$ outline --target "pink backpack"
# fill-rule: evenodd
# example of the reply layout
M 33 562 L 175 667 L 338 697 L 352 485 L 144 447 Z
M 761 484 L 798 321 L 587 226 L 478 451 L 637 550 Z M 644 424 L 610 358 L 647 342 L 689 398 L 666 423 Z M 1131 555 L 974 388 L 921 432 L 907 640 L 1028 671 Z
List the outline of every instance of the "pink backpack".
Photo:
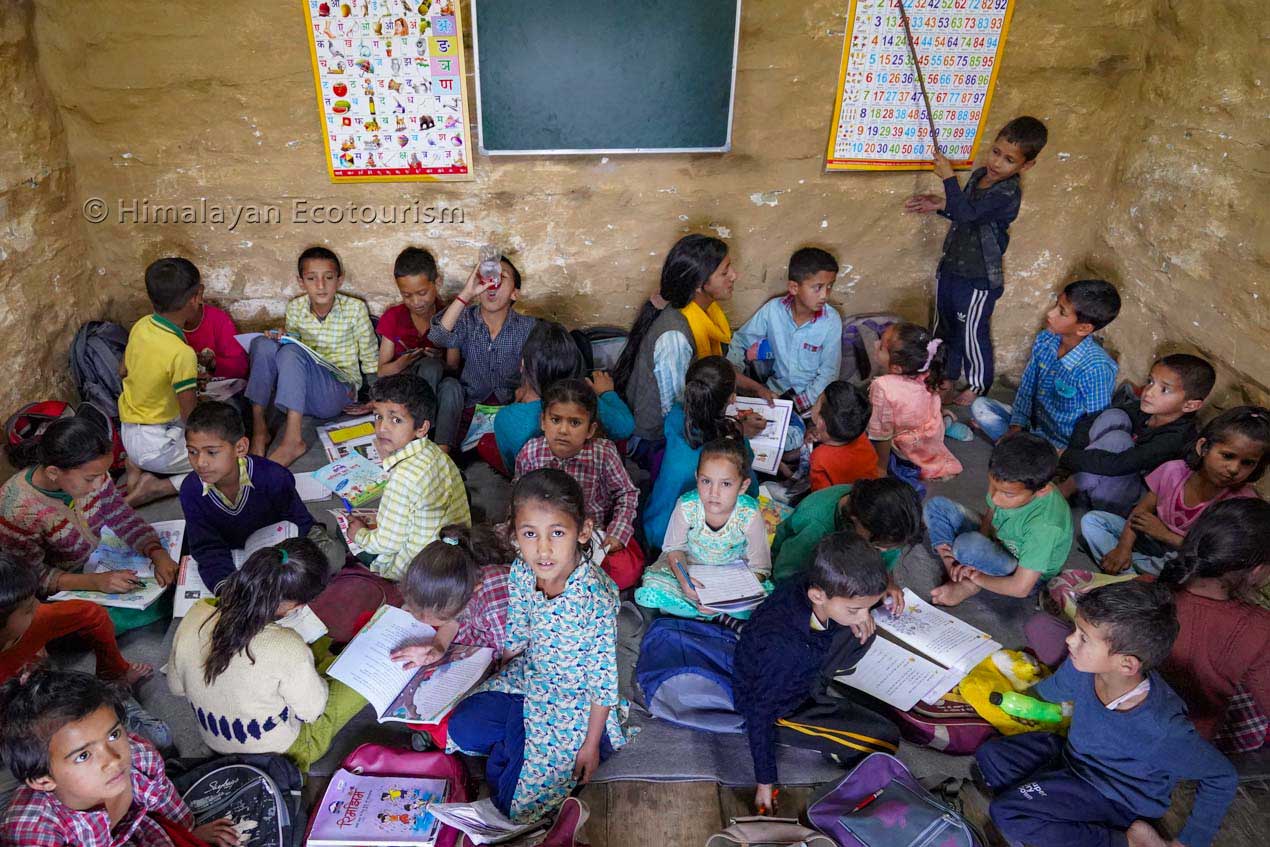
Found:
M 897 724 L 903 738 L 911 743 L 931 748 L 952 755 L 964 755 L 972 753 L 985 741 L 998 734 L 992 724 L 982 717 L 968 704 L 942 699 L 934 705 L 920 702 L 912 709 L 906 712 L 891 708 L 891 716 Z

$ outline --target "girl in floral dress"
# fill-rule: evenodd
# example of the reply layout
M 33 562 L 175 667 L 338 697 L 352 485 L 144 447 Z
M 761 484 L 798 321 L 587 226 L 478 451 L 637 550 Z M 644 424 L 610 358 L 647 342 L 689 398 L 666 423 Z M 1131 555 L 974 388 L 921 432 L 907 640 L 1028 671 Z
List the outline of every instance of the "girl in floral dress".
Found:
M 561 805 L 576 785 L 586 783 L 604 759 L 628 740 L 622 725 L 628 707 L 619 697 L 616 651 L 617 588 L 609 577 L 583 557 L 592 529 L 579 484 L 563 470 L 545 468 L 526 474 L 514 486 L 512 501 L 512 528 L 520 555 L 511 567 L 504 655 L 516 655 L 504 669 L 456 707 L 448 727 L 448 751 L 487 756 L 486 776 L 495 806 L 516 822 L 529 823 L 548 816 Z

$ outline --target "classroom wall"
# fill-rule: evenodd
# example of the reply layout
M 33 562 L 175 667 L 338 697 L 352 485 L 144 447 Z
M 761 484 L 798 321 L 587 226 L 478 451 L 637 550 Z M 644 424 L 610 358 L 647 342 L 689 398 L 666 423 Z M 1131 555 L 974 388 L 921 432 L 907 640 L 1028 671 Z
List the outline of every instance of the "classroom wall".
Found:
M 448 286 L 457 289 L 487 234 L 508 247 L 525 274 L 525 311 L 576 323 L 627 323 L 655 284 L 665 250 L 684 232 L 712 232 L 729 241 L 742 276 L 729 312 L 736 323 L 782 286 L 789 251 L 809 243 L 832 249 L 844 267 L 834 298 L 846 312 L 892 309 L 925 321 L 945 223 L 901 214 L 900 203 L 910 192 L 937 188 L 930 174 L 822 174 L 844 27 L 845 2 L 777 0 L 744 3 L 733 153 L 723 156 L 476 159 L 476 180 L 467 183 L 330 185 L 326 176 L 302 11 L 298 2 L 135 0 L 124 14 L 106 0 L 38 1 L 33 26 L 42 80 L 55 102 L 47 121 L 63 124 L 76 179 L 64 182 L 71 210 L 96 197 L 108 204 L 105 223 L 78 222 L 93 269 L 90 282 L 113 318 L 128 321 L 146 307 L 141 277 L 145 263 L 170 252 L 188 255 L 202 267 L 210 294 L 248 325 L 276 320 L 295 288 L 292 263 L 299 250 L 313 242 L 330 244 L 346 259 L 348 289 L 381 308 L 394 300 L 390 261 L 407 242 L 437 251 Z M 1265 194 L 1266 173 L 1234 164 L 1264 155 L 1264 141 L 1253 138 L 1258 19 L 1253 0 L 1202 6 L 1207 35 L 1197 12 L 1176 12 L 1167 0 L 1029 0 L 1016 10 L 988 123 L 995 127 L 1018 113 L 1036 114 L 1051 128 L 1051 143 L 1026 179 L 1024 204 L 1007 259 L 1008 288 L 993 326 L 1005 379 L 1016 377 L 1055 288 L 1078 275 L 1101 271 L 1123 287 L 1134 314 L 1105 334 L 1129 375 L 1142 376 L 1157 344 L 1170 337 L 1211 350 L 1231 364 L 1225 378 L 1253 382 L 1263 397 L 1269 347 L 1260 333 L 1234 333 L 1210 315 L 1234 310 L 1249 327 L 1265 284 L 1264 219 L 1241 202 Z M 341 206 L 406 206 L 462 222 L 304 224 L 294 217 L 296 204 Z M 144 210 L 187 205 L 199 221 L 173 224 L 146 222 Z M 1187 65 L 1196 44 L 1218 52 L 1219 60 Z M 1226 122 L 1247 119 L 1233 141 L 1220 139 Z

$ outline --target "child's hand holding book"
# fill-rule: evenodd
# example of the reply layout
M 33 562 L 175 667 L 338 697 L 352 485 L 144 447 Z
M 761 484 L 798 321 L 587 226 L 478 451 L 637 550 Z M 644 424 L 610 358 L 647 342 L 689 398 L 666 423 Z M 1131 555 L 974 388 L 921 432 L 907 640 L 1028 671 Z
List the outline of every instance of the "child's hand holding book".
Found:
M 428 643 L 401 647 L 390 654 L 391 660 L 395 662 L 403 662 L 403 669 L 408 670 L 424 667 L 436 663 L 444 656 L 445 651 L 435 640 Z

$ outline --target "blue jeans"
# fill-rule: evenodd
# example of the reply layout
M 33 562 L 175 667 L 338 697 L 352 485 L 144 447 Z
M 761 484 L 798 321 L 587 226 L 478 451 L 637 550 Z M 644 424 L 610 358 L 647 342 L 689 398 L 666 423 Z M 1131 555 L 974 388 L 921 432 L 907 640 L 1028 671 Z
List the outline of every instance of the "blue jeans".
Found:
M 980 397 L 974 400 L 970 408 L 971 415 L 974 420 L 991 441 L 995 442 L 1001 438 L 1008 430 L 1012 413 L 1012 407 L 999 401 L 984 397 Z
M 1118 476 L 1109 476 L 1088 472 L 1077 472 L 1072 476 L 1078 490 L 1086 495 L 1093 509 L 1104 511 L 1127 517 L 1142 495 L 1144 485 L 1140 474 L 1134 473 Z M 1124 410 L 1115 408 L 1102 411 L 1094 421 L 1089 432 L 1089 442 L 1083 449 L 1119 454 L 1133 448 L 1132 421 Z
M 444 363 L 442 358 L 422 357 L 407 371 L 428 384 L 433 390 L 437 400 L 437 410 L 431 433 L 432 439 L 437 445 L 456 447 L 455 440 L 464 406 L 464 397 L 461 385 L 456 378 L 444 376 Z
M 1017 560 L 1001 545 L 979 532 L 979 518 L 963 506 L 945 497 L 933 497 L 924 504 L 923 514 L 933 548 L 946 543 L 952 547 L 953 554 L 959 562 L 992 576 L 1008 576 L 1014 573 L 1018 566 Z
M 250 372 L 245 395 L 255 405 L 266 408 L 271 404 L 285 412 L 295 411 L 319 419 L 329 419 L 339 416 L 345 407 L 356 400 L 356 390 L 350 385 L 338 379 L 327 369 L 318 364 L 298 346 L 278 342 L 260 335 L 252 341 L 250 349 Z
M 1127 523 L 1126 518 L 1106 511 L 1092 511 L 1085 514 L 1080 521 L 1080 533 L 1094 561 L 1100 565 L 1104 557 L 1116 547 Z M 1131 555 L 1132 568 L 1139 573 L 1157 575 L 1171 556 L 1165 554 L 1155 555 L 1137 549 L 1139 545 L 1135 543 L 1135 549 Z

